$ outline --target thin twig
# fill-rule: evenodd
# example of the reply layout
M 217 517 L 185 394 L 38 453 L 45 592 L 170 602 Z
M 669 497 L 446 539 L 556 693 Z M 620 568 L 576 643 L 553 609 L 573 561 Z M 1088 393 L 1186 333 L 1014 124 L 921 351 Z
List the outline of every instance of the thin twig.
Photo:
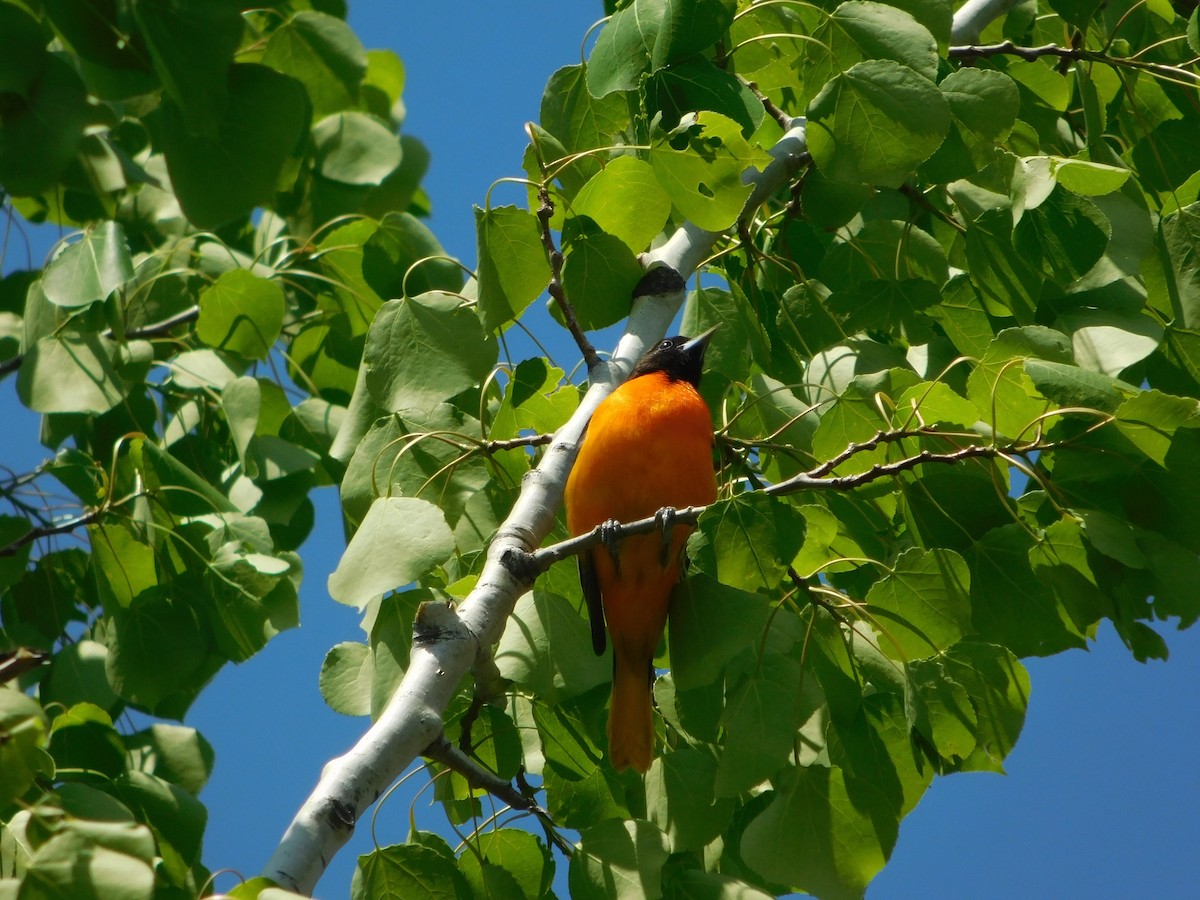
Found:
M 88 511 L 79 516 L 60 522 L 54 525 L 33 529 L 0 549 L 0 558 L 13 556 L 23 547 L 40 539 L 57 535 L 69 533 L 80 527 L 89 525 L 95 522 L 112 508 L 107 504 Z
M 124 340 L 159 337 L 170 332 L 174 328 L 197 319 L 199 314 L 199 307 L 195 305 L 161 321 L 150 324 L 141 328 L 133 329 L 124 332 Z M 26 354 L 20 353 L 0 363 L 0 378 L 20 368 Z M 110 339 L 114 337 L 113 329 L 108 329 L 101 333 L 103 337 Z
M 538 188 L 539 206 L 536 215 L 539 222 L 541 237 L 551 268 L 551 277 L 547 291 L 554 300 L 590 371 L 600 364 L 601 360 L 595 348 L 590 342 L 579 324 L 572 306 L 566 297 L 561 278 L 564 259 L 563 255 L 554 242 L 550 224 L 555 208 L 549 193 L 548 185 L 544 183 Z
M 526 447 L 535 447 L 549 444 L 553 439 L 554 435 L 550 432 L 526 436 L 520 436 L 508 439 L 484 441 L 481 445 L 482 453 L 489 454 Z
M 756 82 L 741 79 L 746 86 L 754 95 L 763 107 L 767 114 L 777 121 L 785 130 L 792 125 L 792 117 L 781 109 L 772 99 L 760 90 Z
M 1073 61 L 1084 60 L 1113 66 L 1144 70 L 1173 80 L 1184 76 L 1200 82 L 1200 76 L 1178 67 L 1125 57 L 1117 57 L 1079 47 L 1068 47 L 1052 43 L 1034 47 L 1016 45 L 1010 39 L 996 44 L 955 46 L 949 48 L 948 59 L 972 60 L 999 55 L 1011 55 L 1026 61 L 1033 61 L 1048 56 Z
M 916 436 L 940 436 L 937 432 L 917 431 L 878 432 L 869 440 L 851 445 L 832 459 L 806 472 L 761 488 L 764 494 L 779 496 L 810 490 L 848 491 L 884 477 L 892 476 L 924 464 L 954 464 L 971 458 L 998 458 L 1057 448 L 1062 442 L 1032 441 L 1015 445 L 971 444 L 943 453 L 926 450 L 894 462 L 877 464 L 860 473 L 829 478 L 828 472 L 855 454 L 873 449 L 881 444 Z M 590 531 L 530 552 L 509 548 L 502 556 L 501 563 L 513 577 L 526 584 L 531 583 L 554 564 L 607 541 L 613 541 L 629 536 L 655 533 L 679 525 L 694 525 L 709 506 L 690 506 L 680 509 L 663 509 L 651 516 L 626 523 L 599 525 Z

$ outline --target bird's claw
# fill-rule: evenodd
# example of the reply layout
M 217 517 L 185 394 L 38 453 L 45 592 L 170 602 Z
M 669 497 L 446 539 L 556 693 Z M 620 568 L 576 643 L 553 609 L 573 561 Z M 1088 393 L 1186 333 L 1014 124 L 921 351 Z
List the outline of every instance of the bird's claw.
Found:
M 661 562 L 664 567 L 670 562 L 671 533 L 675 523 L 677 512 L 674 507 L 664 507 L 655 513 L 655 519 L 662 536 Z
M 620 569 L 619 547 L 620 537 L 620 522 L 615 519 L 609 519 L 600 524 L 600 539 L 608 551 L 614 565 L 615 570 L 619 573 Z

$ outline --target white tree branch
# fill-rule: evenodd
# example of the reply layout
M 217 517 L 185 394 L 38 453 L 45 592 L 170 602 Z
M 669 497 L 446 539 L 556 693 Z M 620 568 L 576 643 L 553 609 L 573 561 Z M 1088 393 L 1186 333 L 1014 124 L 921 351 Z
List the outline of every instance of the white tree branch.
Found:
M 993 21 L 1006 13 L 1020 2 L 1020 0 L 967 0 L 953 16 L 951 35 L 951 45 L 976 44 L 984 28 Z

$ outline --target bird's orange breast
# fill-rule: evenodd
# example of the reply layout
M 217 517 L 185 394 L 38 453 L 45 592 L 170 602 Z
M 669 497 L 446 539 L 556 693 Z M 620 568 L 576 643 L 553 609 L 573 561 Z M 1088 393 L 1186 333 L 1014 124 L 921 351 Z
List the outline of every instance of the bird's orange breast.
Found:
M 717 493 L 712 458 L 712 426 L 708 408 L 694 387 L 685 381 L 672 381 L 658 371 L 626 382 L 596 408 L 566 489 L 568 527 L 573 535 L 585 532 L 609 519 L 626 522 L 650 516 L 664 506 L 682 507 L 712 503 Z

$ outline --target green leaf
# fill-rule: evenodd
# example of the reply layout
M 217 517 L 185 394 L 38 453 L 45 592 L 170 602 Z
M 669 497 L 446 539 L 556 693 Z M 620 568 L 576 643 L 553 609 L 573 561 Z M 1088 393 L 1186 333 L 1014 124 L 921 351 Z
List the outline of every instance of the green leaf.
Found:
M 970 575 L 966 564 L 958 554 L 944 549 L 924 550 L 914 547 L 905 551 L 897 558 L 891 571 L 867 591 L 866 602 L 876 620 L 875 625 L 884 634 L 879 647 L 886 654 L 900 660 L 918 659 L 931 656 L 948 648 L 971 630 Z
M 831 179 L 844 182 L 865 182 L 887 187 L 899 187 L 909 173 L 935 152 L 945 137 L 950 123 L 950 110 L 945 98 L 933 83 L 907 67 L 890 60 L 867 60 L 832 78 L 808 108 L 808 146 L 818 167 Z
M 328 577 L 329 594 L 339 602 L 361 608 L 374 598 L 414 581 L 445 560 L 454 551 L 454 539 L 440 509 L 427 501 L 406 497 L 380 497 L 374 502 L 346 549 L 335 571 Z
M 1085 639 L 1051 588 L 1036 576 L 1030 565 L 1029 552 L 1033 544 L 1026 531 L 1015 523 L 994 529 L 977 542 L 968 558 L 971 570 L 971 599 L 974 627 L 982 639 L 1003 644 L 1020 656 L 1044 656 L 1071 648 L 1085 646 Z
M 240 86 L 228 77 L 235 52 L 243 34 L 243 24 L 238 5 L 230 0 L 140 0 L 131 10 L 149 51 L 151 62 L 175 108 L 180 111 L 184 132 L 180 137 L 199 136 L 208 140 L 215 139 L 229 110 L 236 107 Z
M 735 797 L 772 777 L 786 764 L 793 749 L 799 716 L 800 688 L 803 680 L 801 663 L 782 653 L 767 653 L 755 661 L 752 671 L 737 688 L 729 692 L 721 722 L 726 738 L 716 770 L 714 792 L 717 797 Z
M 650 163 L 659 182 L 681 214 L 695 225 L 708 231 L 722 231 L 736 220 L 751 192 L 751 186 L 742 183 L 742 173 L 752 167 L 762 170 L 770 160 L 766 153 L 746 142 L 736 122 L 719 114 L 702 111 L 685 118 L 677 129 L 661 136 L 655 141 L 650 154 Z
M 7 192 L 19 196 L 32 196 L 51 189 L 57 184 L 64 171 L 75 159 L 86 127 L 92 120 L 93 112 L 89 106 L 87 92 L 70 62 L 53 54 L 46 54 L 40 75 L 29 88 L 28 97 L 11 111 L 6 110 L 3 131 L 0 135 L 0 181 Z
M 1068 24 L 1082 31 L 1086 31 L 1090 22 L 1095 14 L 1102 6 L 1102 0 L 1051 0 L 1050 7 Z
M 1060 407 L 1081 407 L 1111 412 L 1135 390 L 1131 386 L 1102 374 L 1072 365 L 1035 359 L 1027 359 L 1023 367 L 1038 392 Z
M 546 764 L 542 774 L 554 773 L 572 782 L 578 782 L 597 772 L 603 755 L 579 716 L 563 705 L 551 707 L 536 703 L 533 707 L 533 714 Z M 586 790 L 591 795 L 586 802 L 594 805 L 599 798 L 594 791 Z
M 932 743 L 941 759 L 957 764 L 969 757 L 978 745 L 977 735 L 978 717 L 972 704 L 971 696 L 963 686 L 949 677 L 941 660 L 909 664 L 908 677 L 916 695 L 918 710 L 915 727 Z
M 1163 328 L 1158 322 L 1146 315 L 1115 310 L 1081 309 L 1059 317 L 1056 325 L 1071 336 L 1075 359 L 1082 368 L 1116 378 L 1127 368 L 1143 360 L 1157 350 L 1164 338 Z
M 815 40 L 804 57 L 801 68 L 809 94 L 816 94 L 829 79 L 866 59 L 890 60 L 903 65 L 931 81 L 936 77 L 938 62 L 937 44 L 929 30 L 920 24 L 907 11 L 882 3 L 849 0 L 840 4 L 813 34 Z
M 983 142 L 997 143 L 1007 139 L 1016 121 L 1020 103 L 1020 97 L 1016 85 L 1009 76 L 997 70 L 978 68 L 963 68 L 949 74 L 938 84 L 948 104 L 952 116 L 970 147 Z
M 914 313 L 936 305 L 941 299 L 937 284 L 921 279 L 875 280 L 862 282 L 847 290 L 834 292 L 829 299 L 829 309 L 843 319 L 843 328 L 849 333 L 875 329 L 891 329 L 914 321 Z
M 592 900 L 596 898 L 615 898 L 619 900 L 657 900 L 661 895 L 661 873 L 668 856 L 668 843 L 666 835 L 651 823 L 636 818 L 625 821 L 609 820 L 581 830 L 580 850 L 571 858 L 569 873 L 571 896 L 577 900 Z
M 343 510 L 350 521 L 356 524 L 364 518 L 372 502 L 379 496 L 400 495 L 420 498 L 439 504 L 450 527 L 456 527 L 473 496 L 484 490 L 490 481 L 487 464 L 477 456 L 463 460 L 464 449 L 450 438 L 454 434 L 462 434 L 461 445 L 468 445 L 481 434 L 479 422 L 444 402 L 427 411 L 412 409 L 377 420 L 356 447 L 342 481 Z
M 511 374 L 499 409 L 492 420 L 489 438 L 496 439 L 516 437 L 520 432 L 528 430 L 539 433 L 553 433 L 568 420 L 579 404 L 579 390 L 565 380 L 565 371 L 549 365 L 543 358 L 531 358 L 520 362 Z
M 575 217 L 568 220 L 565 230 L 566 257 L 562 272 L 563 289 L 581 327 L 586 330 L 596 330 L 615 323 L 629 314 L 633 291 L 645 273 L 627 244 L 615 236 L 600 231 L 588 218 Z M 553 304 L 551 310 L 561 322 L 561 311 Z
M 554 875 L 554 863 L 544 845 L 532 834 L 512 828 L 499 828 L 480 835 L 476 853 L 465 852 L 460 859 L 460 868 L 475 892 L 476 897 L 495 896 L 493 881 L 490 877 L 497 868 L 510 877 L 518 898 L 535 898 L 543 896 L 548 891 Z
M 873 815 L 877 810 L 852 794 L 844 772 L 836 767 L 811 766 L 787 771 L 787 775 L 779 780 L 769 805 L 745 827 L 740 846 L 742 858 L 754 871 L 773 882 L 782 884 L 828 899 L 861 897 L 871 878 L 883 867 L 891 847 L 887 835 L 881 834 Z
M 220 391 L 239 377 L 246 367 L 245 361 L 239 357 L 206 348 L 181 353 L 170 363 L 172 384 L 176 387 L 185 390 L 202 390 L 209 389 Z
M 1051 169 L 1058 183 L 1068 190 L 1080 195 L 1091 196 L 1106 195 L 1119 189 L 1129 178 L 1132 173 L 1130 169 L 1077 159 L 1051 158 Z
M 930 233 L 907 222 L 893 219 L 873 219 L 858 230 L 852 241 L 840 242 L 831 247 L 821 266 L 821 278 L 834 291 L 844 290 L 862 282 L 884 279 L 899 281 L 923 280 L 936 289 L 947 281 L 949 273 L 946 251 Z M 915 304 L 906 304 L 919 309 L 933 304 L 926 298 Z M 916 290 L 912 290 L 914 298 L 925 297 Z
M 555 704 L 584 693 L 611 679 L 611 661 L 606 657 L 597 657 L 592 650 L 589 626 L 567 600 L 555 594 L 535 590 L 519 598 L 496 650 L 495 661 L 502 675 L 527 689 L 545 702 Z
M 1162 219 L 1159 226 L 1160 231 L 1159 254 L 1166 253 L 1168 288 L 1173 310 L 1180 320 L 1179 324 L 1187 328 L 1200 327 L 1200 252 L 1197 248 L 1200 244 L 1200 203 L 1193 203 Z
M 434 291 L 457 292 L 462 288 L 463 278 L 460 268 L 453 261 L 443 258 L 445 251 L 435 236 L 424 223 L 409 213 L 388 212 L 379 222 L 378 226 L 362 246 L 361 274 L 368 287 L 382 298 L 396 298 Z
M 1039 326 L 1027 326 L 1022 328 L 1005 329 L 996 335 L 980 363 L 969 376 L 967 396 L 984 415 L 984 421 L 992 425 L 1000 434 L 1014 439 L 1021 435 L 1028 435 L 1028 426 L 1049 409 L 1050 403 L 1039 394 L 1020 360 L 1038 359 L 1065 364 L 1072 363 L 1069 340 L 1059 332 Z
M 214 763 L 214 751 L 210 744 L 193 728 L 157 722 L 146 729 L 123 738 L 129 757 L 131 769 L 137 769 L 178 785 L 193 795 L 198 795 L 211 775 Z
M 403 62 L 392 50 L 372 49 L 366 52 L 366 72 L 362 82 L 363 104 L 369 112 L 386 121 L 390 120 L 393 125 L 398 126 L 404 121 L 406 110 L 401 98 L 406 82 L 406 74 Z
M 139 820 L 153 827 L 158 841 L 159 855 L 166 856 L 164 844 L 169 843 L 170 849 L 179 854 L 187 868 L 199 863 L 202 839 L 207 819 L 207 810 L 199 800 L 180 787 L 144 772 L 128 771 L 116 780 L 117 792 L 126 805 L 137 814 Z
M 743 881 L 721 874 L 716 874 L 690 869 L 673 869 L 664 872 L 664 896 L 669 900 L 770 900 L 774 895 L 766 892 Z
M 116 900 L 150 900 L 154 893 L 155 875 L 150 863 L 154 854 L 154 840 L 148 827 L 131 823 L 113 823 L 98 827 L 92 822 L 89 829 L 70 828 L 55 835 L 37 849 L 24 874 L 21 894 L 30 896 L 54 898 L 101 897 Z M 133 855 L 125 851 L 131 841 L 139 848 L 150 848 L 145 855 Z
M 384 847 L 358 857 L 358 865 L 352 880 L 350 895 L 353 900 L 374 900 L 380 898 L 422 897 L 431 900 L 468 900 L 472 895 L 470 888 L 453 861 L 443 856 L 433 849 L 413 844 L 403 844 Z
M 308 128 L 309 114 L 307 94 L 300 83 L 267 67 L 253 64 L 234 64 L 229 71 L 229 103 L 214 135 L 189 134 L 185 115 L 173 102 L 165 102 L 149 124 L 165 154 L 171 183 L 184 213 L 195 226 L 207 229 L 246 215 L 256 206 L 268 204 L 273 198 L 288 158 L 295 153 Z
M 603 97 L 612 92 L 637 88 L 641 76 L 702 51 L 716 42 L 732 23 L 732 6 L 720 0 L 634 0 L 611 16 L 599 35 L 588 61 L 587 86 L 593 97 Z
M 714 682 L 721 676 L 727 664 L 750 647 L 760 645 L 770 614 L 770 602 L 763 596 L 738 590 L 704 575 L 694 575 L 684 583 L 677 602 L 671 605 L 670 629 L 668 633 L 673 680 L 679 689 L 684 691 Z
M 245 269 L 234 269 L 227 272 L 200 294 L 199 302 L 200 312 L 196 328 L 198 337 L 211 347 L 254 359 L 266 359 L 281 331 L 285 312 L 284 292 L 277 283 L 257 276 Z
M 202 625 L 197 610 L 185 603 L 163 598 L 147 598 L 128 609 L 117 609 L 110 614 L 110 626 L 106 639 L 109 649 L 106 664 L 110 684 L 123 699 L 161 715 L 182 715 L 199 690 L 212 674 L 210 636 Z
M 315 150 L 316 171 L 323 177 L 344 185 L 363 186 L 378 185 L 401 164 L 403 152 L 401 144 L 397 136 L 371 116 L 359 112 L 351 111 L 328 116 L 315 124 L 312 133 Z
M 349 25 L 340 19 L 315 10 L 302 10 L 271 33 L 262 60 L 264 64 L 295 78 L 304 85 L 312 101 L 314 117 L 320 118 L 356 105 L 368 63 L 367 53 Z
M 87 702 L 107 711 L 112 710 L 118 699 L 108 682 L 105 671 L 105 662 L 108 651 L 104 645 L 92 640 L 81 640 L 65 647 L 55 654 L 51 667 L 40 688 L 40 697 L 45 704 L 62 704 L 65 708 Z
M 336 712 L 351 716 L 365 716 L 371 712 L 372 663 L 370 649 L 366 644 L 358 642 L 340 642 L 332 647 L 326 654 L 322 663 L 319 679 L 320 692 L 327 705 Z
M 606 773 L 597 766 L 586 776 L 573 780 L 559 774 L 559 770 L 548 765 L 543 772 L 543 781 L 546 790 L 548 811 L 556 823 L 564 827 L 579 828 L 610 819 L 628 817 L 630 813 L 621 799 L 624 793 L 615 782 L 615 776 L 607 776 L 614 781 L 606 780 Z
M 456 297 L 438 291 L 405 299 L 388 301 L 380 308 L 369 330 L 363 355 L 366 383 L 374 402 L 383 410 L 427 409 L 481 382 L 490 371 L 497 358 L 497 343 L 483 332 L 477 316 Z
M 1103 255 L 1111 235 L 1111 224 L 1093 203 L 1084 198 L 1061 189 L 1055 189 L 1046 200 L 1034 209 L 1027 209 L 1012 231 L 1012 244 L 1015 251 L 1044 275 L 1064 287 L 1085 275 Z M 1020 210 L 1014 205 L 1014 214 Z
M 133 265 L 122 227 L 117 222 L 107 221 L 85 232 L 82 239 L 67 246 L 44 271 L 42 287 L 45 297 L 56 305 L 70 309 L 79 308 L 105 299 L 118 287 L 133 277 Z
M 1003 772 L 1003 761 L 1015 745 L 1023 726 L 1030 693 L 1030 680 L 1027 672 L 1012 651 L 996 645 L 966 641 L 949 649 L 942 659 L 947 676 L 964 688 L 971 700 L 977 720 L 977 742 L 975 750 L 956 768 L 966 771 L 973 770 Z
M 483 209 L 476 206 L 474 210 L 477 240 L 479 293 L 478 310 L 485 330 L 490 333 L 515 318 L 544 291 L 550 279 L 550 269 L 541 240 L 538 223 L 532 214 L 513 206 Z
M 590 217 L 604 233 L 620 238 L 634 253 L 643 251 L 662 230 L 670 214 L 671 200 L 659 185 L 652 167 L 646 162 L 634 156 L 619 156 L 607 164 L 581 188 L 571 205 L 572 215 Z
M 62 332 L 54 336 L 42 338 L 27 350 L 17 377 L 17 393 L 23 403 L 32 410 L 43 413 L 104 413 L 121 402 L 129 388 L 118 373 L 116 365 L 119 349 L 115 342 L 99 334 Z
M 1140 392 L 1126 400 L 1115 412 L 1117 426 L 1121 433 L 1135 444 L 1148 456 L 1164 467 L 1173 436 L 1178 427 L 1200 427 L 1200 402 L 1192 398 L 1171 396 L 1154 389 Z
M 18 549 L 9 556 L 0 557 L 0 594 L 24 577 L 32 547 L 32 542 Z M 31 531 L 32 527 L 28 519 L 21 516 L 0 515 L 0 547 L 7 547 Z
M 757 491 L 750 491 L 710 505 L 701 516 L 697 526 L 698 532 L 689 543 L 689 552 L 696 568 L 725 584 L 743 589 L 772 591 L 776 588 L 803 541 L 804 519 L 792 506 Z
M 701 849 L 722 834 L 733 816 L 734 804 L 731 799 L 715 799 L 713 787 L 717 773 L 716 764 L 708 753 L 688 746 L 663 755 L 655 760 L 646 776 L 646 802 L 648 819 L 666 834 L 672 853 Z
M 540 105 L 540 119 L 545 132 L 560 142 L 563 156 L 610 145 L 612 138 L 629 123 L 629 108 L 624 96 L 614 93 L 601 98 L 594 97 L 587 88 L 585 65 L 574 65 L 558 69 L 548 80 Z M 558 177 L 571 195 L 590 177 L 600 170 L 600 163 L 590 157 L 583 157 L 572 162 Z
M 906 389 L 896 402 L 899 423 L 905 426 L 947 424 L 968 428 L 972 426 L 982 418 L 977 406 L 956 392 L 945 382 L 923 382 Z
M 38 775 L 52 775 L 54 766 L 44 751 L 47 741 L 47 727 L 41 705 L 17 690 L 0 690 L 0 804 L 6 807 L 15 799 L 22 796 Z
M 743 134 L 748 137 L 760 126 L 765 114 L 763 106 L 744 81 L 703 58 L 691 58 L 658 70 L 650 78 L 646 87 L 646 101 L 650 110 L 661 113 L 663 128 L 673 129 L 687 113 L 705 110 L 718 113 L 735 121 L 741 126 Z
M 23 9 L 5 3 L 0 9 L 0 93 L 11 93 L 27 98 L 33 86 L 42 72 L 46 62 L 46 37 L 37 21 Z
M 178 515 L 203 515 L 215 512 L 236 514 L 240 511 L 227 497 L 169 453 L 145 438 L 137 438 L 130 442 L 131 456 L 148 489 L 158 493 L 158 501 L 168 510 Z M 162 491 L 164 485 L 184 490 Z

